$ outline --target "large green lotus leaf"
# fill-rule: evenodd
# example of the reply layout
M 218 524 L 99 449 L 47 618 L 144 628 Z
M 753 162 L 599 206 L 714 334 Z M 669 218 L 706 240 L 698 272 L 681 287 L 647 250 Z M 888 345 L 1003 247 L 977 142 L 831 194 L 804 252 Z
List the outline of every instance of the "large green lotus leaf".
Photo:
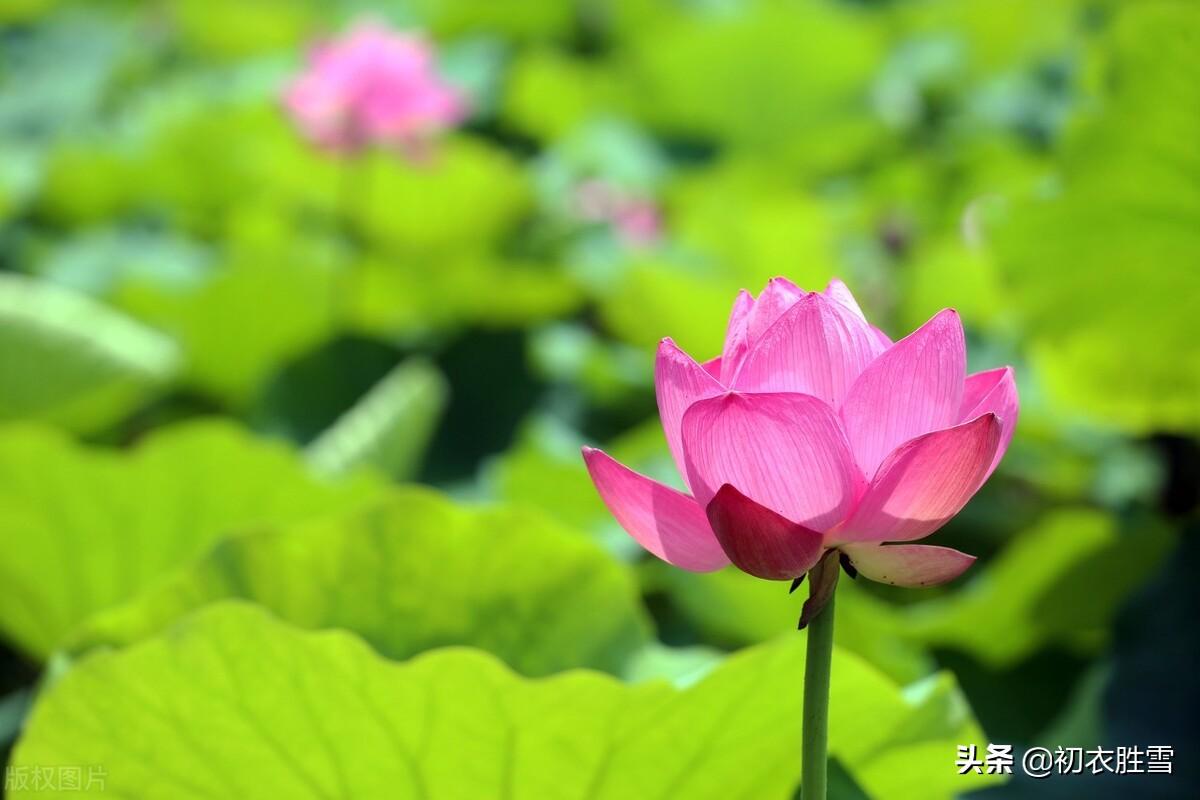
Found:
M 998 229 L 999 264 L 1027 321 L 1034 361 L 1049 392 L 1058 402 L 1133 431 L 1172 430 L 1200 431 L 1200 352 L 1195 345 L 1196 320 L 1200 312 L 1200 192 L 1193 177 L 1200 171 L 1200 114 L 1200 7 L 1190 3 L 1150 2 L 1121 5 L 1111 40 L 1111 56 L 1104 75 L 1112 89 L 1104 112 L 1083 127 L 1066 147 L 1060 194 L 1050 201 L 1022 203 L 1011 221 Z
M 48 421 L 74 431 L 93 432 L 128 415 L 177 376 L 181 363 L 180 349 L 165 335 L 75 292 L 16 275 L 0 275 L 0 422 L 22 419 Z
M 46 658 L 72 629 L 89 616 L 132 597 L 167 573 L 203 553 L 222 535 L 256 524 L 293 520 L 355 507 L 379 490 L 375 481 L 364 477 L 337 484 L 325 484 L 310 477 L 305 465 L 284 446 L 257 441 L 230 425 L 202 421 L 164 430 L 128 452 L 79 446 L 51 429 L 22 424 L 0 429 L 0 581 L 0 633 L 32 657 Z
M 458 507 L 430 490 L 401 489 L 386 501 L 357 513 L 224 540 L 209 554 L 136 599 L 93 620 L 68 645 L 76 651 L 98 644 L 135 642 L 161 630 L 191 610 L 227 597 L 259 602 L 293 624 L 315 628 L 341 627 L 357 632 L 383 654 L 398 659 L 438 646 L 463 643 L 490 651 L 524 674 L 545 675 L 576 665 L 616 672 L 648 639 L 649 627 L 632 575 L 589 540 L 541 515 L 506 507 L 471 510 Z
M 446 404 L 448 389 L 445 378 L 435 366 L 420 360 L 410 360 L 394 368 L 306 448 L 306 457 L 319 475 L 344 475 L 368 464 L 396 479 L 410 478 L 415 474 Z
M 664 132 L 693 137 L 713 138 L 754 147 L 784 148 L 800 153 L 805 136 L 821 133 L 823 126 L 854 114 L 854 103 L 862 104 L 856 115 L 866 119 L 866 90 L 882 53 L 883 39 L 878 17 L 822 0 L 792 2 L 785 0 L 756 0 L 730 12 L 678 10 L 653 16 L 629 34 L 624 53 L 641 115 Z
M 532 681 L 517 677 L 492 657 L 472 650 L 445 649 L 399 665 L 381 658 L 356 637 L 342 632 L 305 633 L 280 623 L 259 608 L 219 603 L 181 622 L 165 635 L 122 650 L 97 652 L 78 663 L 42 694 L 13 756 L 13 766 L 95 764 L 105 769 L 103 796 L 251 798 L 307 797 L 404 798 L 664 798 L 791 797 L 798 778 L 803 637 L 796 634 L 735 655 L 693 687 L 680 691 L 659 680 L 630 686 L 598 673 L 576 671 Z M 983 736 L 947 677 L 907 693 L 851 655 L 836 652 L 832 670 L 830 750 L 872 797 L 908 799 L 917 781 L 925 798 L 946 798 L 999 779 L 994 776 L 958 777 L 954 764 L 955 743 L 978 741 Z
M 807 589 L 789 595 L 787 583 L 760 580 L 732 568 L 705 574 L 690 573 L 653 561 L 646 564 L 644 578 L 648 591 L 665 591 L 678 610 L 703 633 L 706 639 L 733 647 L 770 640 L 796 623 Z M 839 647 L 864 659 L 895 680 L 909 682 L 929 674 L 934 664 L 919 643 L 903 635 L 895 610 L 862 590 L 852 581 L 842 579 L 836 611 L 835 640 Z

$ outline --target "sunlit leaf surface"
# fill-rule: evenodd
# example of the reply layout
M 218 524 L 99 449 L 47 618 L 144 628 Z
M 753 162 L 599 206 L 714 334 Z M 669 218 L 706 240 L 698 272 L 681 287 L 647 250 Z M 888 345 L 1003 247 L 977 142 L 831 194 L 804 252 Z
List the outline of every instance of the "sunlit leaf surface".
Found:
M 72 629 L 92 614 L 130 598 L 173 569 L 202 554 L 222 536 L 265 523 L 289 521 L 355 507 L 377 491 L 375 481 L 360 477 L 340 484 L 325 484 L 311 477 L 304 463 L 283 445 L 257 441 L 230 424 L 215 422 L 190 424 L 158 433 L 129 453 L 79 446 L 53 430 L 30 426 L 10 426 L 0 431 L 0 568 L 4 589 L 0 594 L 0 631 L 8 641 L 35 658 L 46 658 Z
M 465 510 L 428 490 L 404 489 L 378 505 L 357 514 L 226 539 L 200 560 L 126 604 L 96 617 L 69 644 L 78 651 L 97 644 L 134 642 L 158 631 L 189 611 L 225 598 L 251 599 L 296 625 L 315 628 L 341 627 L 356 631 L 382 653 L 396 659 L 448 644 L 471 645 L 494 653 L 523 674 L 543 675 L 578 665 L 616 672 L 647 639 L 649 629 L 632 576 L 586 538 L 539 515 L 508 508 Z
M 179 349 L 168 337 L 82 295 L 15 276 L 0 276 L 0 420 L 37 419 L 52 422 L 74 430 L 91 431 L 120 420 L 167 386 L 179 373 L 182 359 Z
M 401 665 L 383 660 L 357 638 L 343 633 L 300 633 L 259 610 L 239 604 L 220 604 L 184 621 L 168 634 L 122 651 L 99 653 L 80 662 L 42 696 L 14 756 L 14 765 L 104 764 L 106 791 L 132 797 L 179 795 L 202 797 L 480 797 L 788 797 L 797 781 L 800 720 L 797 676 L 803 668 L 803 637 L 797 634 L 734 656 L 693 687 L 680 691 L 659 680 L 630 686 L 594 672 L 568 672 L 539 682 L 519 679 L 491 657 L 469 650 L 442 650 Z M 908 694 L 855 658 L 839 653 L 833 669 L 831 751 L 874 797 L 901 799 L 919 785 L 925 798 L 950 798 L 965 787 L 985 785 L 995 776 L 959 777 L 953 764 L 954 744 L 980 736 L 951 681 L 944 677 Z

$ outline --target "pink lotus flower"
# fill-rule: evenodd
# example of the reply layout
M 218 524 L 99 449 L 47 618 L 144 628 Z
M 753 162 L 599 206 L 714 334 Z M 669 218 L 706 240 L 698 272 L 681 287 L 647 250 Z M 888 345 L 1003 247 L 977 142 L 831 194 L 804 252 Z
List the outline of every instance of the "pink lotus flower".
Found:
M 305 135 L 320 146 L 339 152 L 356 151 L 372 143 L 400 146 L 410 152 L 420 149 L 432 135 L 463 120 L 467 109 L 464 97 L 440 78 L 435 69 L 433 45 L 418 34 L 396 32 L 377 22 L 358 23 L 342 38 L 320 44 L 312 50 L 307 71 L 296 78 L 285 91 L 284 104 Z
M 583 448 L 588 471 L 608 509 L 631 536 L 658 558 L 690 571 L 712 571 L 730 563 L 759 578 L 782 580 L 801 578 L 833 549 L 867 578 L 899 586 L 928 586 L 954 579 L 974 561 L 973 557 L 945 547 L 907 544 L 933 533 L 961 509 L 993 471 L 1010 443 L 1018 412 L 1018 396 L 1011 367 L 966 375 L 964 333 L 956 311 L 944 309 L 913 333 L 896 343 L 868 323 L 846 285 L 834 279 L 822 293 L 805 292 L 783 278 L 772 280 L 757 300 L 744 290 L 735 301 L 721 355 L 700 365 L 666 338 L 659 345 L 655 377 L 658 405 L 669 448 L 691 494 L 683 493 L 626 468 L 600 450 Z

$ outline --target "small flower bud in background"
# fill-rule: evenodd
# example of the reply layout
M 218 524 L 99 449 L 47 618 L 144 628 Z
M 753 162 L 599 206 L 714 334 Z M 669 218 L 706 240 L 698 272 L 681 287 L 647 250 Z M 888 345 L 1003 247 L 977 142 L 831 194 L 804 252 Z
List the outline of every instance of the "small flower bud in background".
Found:
M 311 50 L 307 69 L 290 83 L 284 94 L 284 106 L 304 135 L 323 149 L 350 154 L 372 145 L 395 147 L 411 157 L 420 154 L 433 136 L 461 122 L 468 112 L 466 100 L 458 90 L 444 81 L 436 70 L 434 45 L 419 34 L 395 31 L 380 22 L 359 22 L 340 38 L 320 43 Z

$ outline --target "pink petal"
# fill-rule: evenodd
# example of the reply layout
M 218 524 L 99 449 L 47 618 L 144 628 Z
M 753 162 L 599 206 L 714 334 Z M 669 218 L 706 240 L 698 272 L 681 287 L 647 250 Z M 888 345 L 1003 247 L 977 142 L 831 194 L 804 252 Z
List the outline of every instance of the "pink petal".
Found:
M 687 479 L 680 428 L 684 412 L 696 401 L 724 393 L 726 389 L 708 371 L 675 345 L 671 339 L 665 338 L 660 342 L 655 365 L 655 388 L 660 417 L 669 449 L 682 476 Z
M 841 410 L 843 423 L 858 464 L 865 475 L 872 476 L 886 455 L 902 443 L 922 434 L 948 427 L 958 422 L 965 377 L 965 341 L 959 316 L 951 308 L 936 315 L 919 329 L 887 350 L 866 367 L 848 391 Z
M 996 415 L 990 413 L 954 427 L 920 436 L 904 444 L 889 455 L 859 502 L 852 515 L 832 536 L 839 541 L 898 541 L 918 539 L 932 533 L 961 510 L 983 482 L 1000 441 L 1001 425 Z
M 786 278 L 777 277 L 770 280 L 758 298 L 746 319 L 748 343 L 750 347 L 789 308 L 804 296 L 805 292 Z
M 960 421 L 968 421 L 986 413 L 994 413 L 1000 418 L 1001 430 L 1000 444 L 985 477 L 990 476 L 1007 450 L 1013 436 L 1019 413 L 1019 400 L 1014 373 L 1010 366 L 969 375 L 966 379 L 963 398 L 960 408 Z
M 746 392 L 797 392 L 816 396 L 835 408 L 840 404 L 849 387 L 869 363 L 883 351 L 863 320 L 847 307 L 818 293 L 809 293 L 789 308 L 751 347 L 734 380 L 733 387 Z
M 789 580 L 806 574 L 818 561 L 823 551 L 823 535 L 791 521 L 747 498 L 731 485 L 725 484 L 706 507 L 707 516 L 716 537 L 729 559 L 741 570 L 757 577 L 772 580 Z
M 818 399 L 804 394 L 730 394 L 699 401 L 685 412 L 682 427 L 686 466 L 690 485 L 698 503 L 706 507 L 722 484 L 731 484 L 750 498 L 790 520 L 823 532 L 845 517 L 863 483 L 832 409 Z
M 860 544 L 841 547 L 860 574 L 872 580 L 897 586 L 916 588 L 938 585 L 954 579 L 964 572 L 976 559 L 971 556 L 950 548 L 925 545 L 886 545 Z
M 741 290 L 735 300 L 729 320 L 721 358 L 723 371 L 720 380 L 727 384 L 744 357 L 749 345 L 746 321 L 755 304 L 753 296 L 745 290 Z
M 872 334 L 881 350 L 885 350 L 894 345 L 893 341 L 880 329 L 872 325 L 870 328 Z
M 833 278 L 829 282 L 823 292 L 825 297 L 843 306 L 866 323 L 866 318 L 853 295 L 845 283 L 839 279 Z
M 702 572 L 711 571 L 727 565 L 729 561 L 709 527 L 704 511 L 691 497 L 629 469 L 599 450 L 584 447 L 583 456 L 589 473 L 604 503 L 623 528 L 647 550 L 662 560 L 689 571 Z
M 720 381 L 721 366 L 722 360 L 721 355 L 704 362 L 701 365 L 706 372 L 716 380 Z

